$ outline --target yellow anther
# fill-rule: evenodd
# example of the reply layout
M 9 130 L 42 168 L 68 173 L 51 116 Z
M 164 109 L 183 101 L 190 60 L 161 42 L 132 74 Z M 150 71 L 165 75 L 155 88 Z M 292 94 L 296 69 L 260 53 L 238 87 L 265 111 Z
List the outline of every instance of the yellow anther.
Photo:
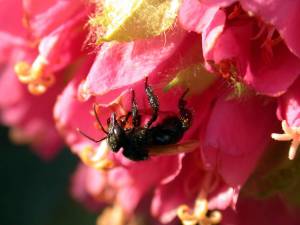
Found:
M 15 64 L 14 68 L 15 72 L 17 75 L 20 82 L 28 85 L 28 88 L 29 92 L 35 95 L 39 95 L 45 93 L 48 88 L 54 84 L 55 80 L 55 79 L 54 75 L 50 73 L 46 73 L 45 70 L 47 64 L 45 59 L 41 56 L 38 56 L 32 65 L 28 64 L 27 62 L 21 61 Z
M 28 82 L 32 81 L 32 77 L 30 76 L 30 72 L 31 68 L 29 64 L 23 61 L 16 63 L 14 67 L 14 70 L 18 77 L 20 81 L 20 82 L 24 83 L 28 83 Z
M 208 204 L 207 200 L 203 199 L 197 199 L 195 203 L 194 214 L 195 216 L 201 220 L 203 220 L 205 218 L 208 211 Z
M 177 215 L 178 217 L 181 221 L 183 225 L 215 225 L 220 223 L 222 219 L 222 214 L 218 211 L 214 211 L 209 214 L 208 213 L 208 203 L 206 199 L 198 197 L 200 198 L 196 199 L 195 205 L 194 209 L 190 209 L 187 205 L 181 205 L 177 210 Z
M 210 217 L 210 222 L 213 224 L 218 224 L 220 223 L 222 219 L 222 215 L 221 212 L 217 211 L 213 211 L 213 213 L 212 211 L 210 215 L 209 219 Z
M 28 86 L 28 90 L 31 94 L 36 95 L 40 95 L 46 92 L 47 88 L 48 87 L 40 83 L 29 83 Z
M 292 160 L 295 158 L 297 150 L 300 144 L 300 127 L 290 127 L 284 119 L 282 122 L 282 128 L 284 132 L 283 134 L 272 133 L 271 136 L 274 140 L 281 141 L 292 141 L 289 150 L 289 159 Z
M 20 82 L 28 84 L 29 83 L 35 81 L 40 78 L 43 74 L 45 66 L 46 65 L 38 61 L 40 61 L 41 60 L 36 60 L 31 67 L 28 63 L 27 63 L 23 61 L 18 62 L 15 66 L 14 68 L 17 75 L 20 81 Z
M 126 225 L 128 220 L 128 217 L 123 209 L 120 205 L 116 204 L 113 205 L 115 206 L 105 208 L 101 214 L 97 219 L 96 225 Z
M 127 212 L 117 203 L 114 203 L 113 206 L 105 208 L 102 212 L 97 219 L 96 225 L 137 225 L 148 224 L 145 217 L 142 215 L 136 215 L 134 214 L 129 216 Z
M 177 215 L 180 220 L 181 220 L 183 225 L 195 225 L 199 222 L 198 221 L 192 210 L 186 205 L 182 205 L 178 207 L 177 211 Z
M 114 164 L 112 160 L 108 159 L 108 154 L 110 150 L 108 145 L 106 141 L 102 141 L 100 145 L 96 150 L 96 151 L 90 146 L 86 146 L 80 153 L 79 155 L 83 163 L 89 166 L 98 170 L 106 170 L 110 169 L 114 167 Z
M 52 86 L 55 82 L 55 76 L 52 74 L 48 74 L 50 73 L 43 75 L 40 80 L 41 83 L 47 87 L 48 87 Z
M 208 193 L 214 190 L 215 186 L 213 182 L 217 182 L 212 179 L 213 178 L 213 174 L 209 173 L 207 173 L 203 179 L 202 188 L 195 202 L 194 207 L 195 208 L 191 209 L 186 205 L 182 205 L 178 207 L 177 211 L 177 215 L 178 217 L 181 221 L 183 225 L 215 225 L 220 223 L 222 219 L 222 216 L 220 212 L 216 211 L 209 212 L 208 205 L 207 197 Z

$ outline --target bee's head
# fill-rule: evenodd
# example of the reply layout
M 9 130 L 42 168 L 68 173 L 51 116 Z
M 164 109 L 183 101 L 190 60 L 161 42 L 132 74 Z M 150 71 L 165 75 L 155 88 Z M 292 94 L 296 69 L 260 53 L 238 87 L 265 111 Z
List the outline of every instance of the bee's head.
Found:
M 108 140 L 108 144 L 109 144 L 112 150 L 112 151 L 117 152 L 122 147 L 122 143 L 125 136 L 123 128 L 120 125 L 116 119 L 116 117 L 115 113 L 112 113 L 109 121 L 108 136 L 107 135 Z

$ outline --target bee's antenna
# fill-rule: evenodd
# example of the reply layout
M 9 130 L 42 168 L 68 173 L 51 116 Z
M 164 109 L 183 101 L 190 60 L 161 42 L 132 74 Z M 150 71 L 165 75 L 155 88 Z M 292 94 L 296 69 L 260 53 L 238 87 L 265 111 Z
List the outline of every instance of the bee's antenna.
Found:
M 93 104 L 93 108 L 94 112 L 97 122 L 99 125 L 101 129 L 104 133 L 108 134 L 108 131 L 105 130 L 98 116 L 96 108 L 96 104 Z
M 78 128 L 76 130 L 82 135 L 92 141 L 96 143 L 101 142 L 101 141 L 106 139 L 107 137 L 107 136 L 98 140 L 95 139 L 86 134 Z

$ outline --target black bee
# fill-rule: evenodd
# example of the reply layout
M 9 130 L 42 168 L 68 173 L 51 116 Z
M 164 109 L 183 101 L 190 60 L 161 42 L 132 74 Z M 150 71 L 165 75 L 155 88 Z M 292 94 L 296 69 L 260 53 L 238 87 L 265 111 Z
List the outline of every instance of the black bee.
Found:
M 179 112 L 179 116 L 168 116 L 160 123 L 155 126 L 151 126 L 155 122 L 158 116 L 159 110 L 159 102 L 157 97 L 154 93 L 152 87 L 148 85 L 148 80 L 146 77 L 145 84 L 145 90 L 152 113 L 151 117 L 144 126 L 141 126 L 141 119 L 135 97 L 135 93 L 132 89 L 132 109 L 124 116 L 117 119 L 115 111 L 112 113 L 110 119 L 108 119 L 108 130 L 105 130 L 100 121 L 96 111 L 96 105 L 94 105 L 94 112 L 98 123 L 102 131 L 108 135 L 100 140 L 96 140 L 79 131 L 84 136 L 95 142 L 99 142 L 105 139 L 108 139 L 108 143 L 113 152 L 117 152 L 123 147 L 123 155 L 127 158 L 134 161 L 147 160 L 151 155 L 172 154 L 182 152 L 186 152 L 193 149 L 195 146 L 195 142 L 187 142 L 184 144 L 176 145 L 181 139 L 186 131 L 188 130 L 191 125 L 192 119 L 192 114 L 190 110 L 186 108 L 186 102 L 184 98 L 188 91 L 187 89 L 180 98 L 178 104 Z M 132 117 L 132 127 L 126 129 L 125 127 L 130 117 Z

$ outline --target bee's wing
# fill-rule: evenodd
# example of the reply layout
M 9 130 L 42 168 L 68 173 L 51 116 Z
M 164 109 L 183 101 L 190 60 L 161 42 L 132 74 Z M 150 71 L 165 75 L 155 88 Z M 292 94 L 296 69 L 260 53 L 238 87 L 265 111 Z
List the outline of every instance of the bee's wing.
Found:
M 195 140 L 190 140 L 182 143 L 166 145 L 155 146 L 148 149 L 149 153 L 150 157 L 151 156 L 172 155 L 182 153 L 187 153 L 192 151 L 199 147 L 199 141 Z

